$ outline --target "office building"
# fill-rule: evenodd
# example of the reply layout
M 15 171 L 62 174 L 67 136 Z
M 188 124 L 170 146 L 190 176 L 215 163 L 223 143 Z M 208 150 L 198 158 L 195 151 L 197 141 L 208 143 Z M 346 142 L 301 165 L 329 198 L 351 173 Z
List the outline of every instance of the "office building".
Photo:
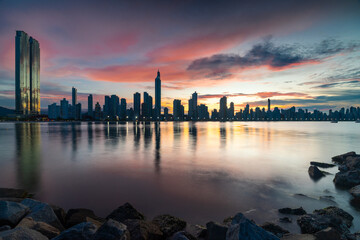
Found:
M 93 117 L 94 117 L 93 108 L 93 97 L 91 93 L 88 97 L 88 116 Z
M 227 120 L 227 98 L 228 97 L 224 96 L 220 99 L 220 106 L 219 115 L 220 119 L 218 120 L 225 121 Z
M 158 69 L 157 76 L 155 79 L 155 116 L 156 120 L 159 120 L 161 116 L 161 86 L 160 73 Z
M 133 96 L 134 112 L 134 117 L 136 120 L 139 119 L 140 115 L 140 102 L 141 97 L 140 93 L 136 92 Z

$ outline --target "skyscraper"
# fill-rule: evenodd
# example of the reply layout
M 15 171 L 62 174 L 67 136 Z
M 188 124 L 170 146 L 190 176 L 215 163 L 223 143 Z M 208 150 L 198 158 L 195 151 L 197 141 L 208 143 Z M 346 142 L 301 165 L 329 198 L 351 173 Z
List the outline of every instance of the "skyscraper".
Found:
M 143 102 L 142 113 L 143 117 L 145 120 L 150 117 L 150 112 L 148 111 L 149 109 L 148 104 L 149 106 L 149 94 L 146 92 L 144 92 L 143 95 Z
M 160 73 L 158 69 L 157 76 L 155 79 L 155 116 L 157 120 L 159 120 L 161 115 L 161 86 Z
M 77 89 L 73 87 L 72 88 L 72 106 L 75 107 L 77 103 Z
M 120 107 L 120 119 L 125 120 L 126 118 L 126 111 L 127 105 L 126 100 L 125 98 L 121 98 Z
M 133 103 L 134 105 L 134 115 L 135 119 L 139 119 L 140 115 L 140 102 L 141 97 L 140 93 L 136 92 L 134 95 Z
M 268 112 L 270 112 L 271 108 L 270 98 L 269 100 L 268 98 Z
M 88 97 L 88 114 L 90 117 L 94 117 L 93 112 L 93 97 L 91 93 Z
M 39 43 L 33 38 L 28 36 L 25 32 L 21 31 L 16 31 L 15 42 L 15 92 L 16 112 L 23 115 L 34 114 L 40 114 L 40 52 Z
M 228 97 L 224 96 L 220 99 L 220 108 L 219 112 L 220 118 L 219 120 L 224 121 L 227 119 L 227 98 Z

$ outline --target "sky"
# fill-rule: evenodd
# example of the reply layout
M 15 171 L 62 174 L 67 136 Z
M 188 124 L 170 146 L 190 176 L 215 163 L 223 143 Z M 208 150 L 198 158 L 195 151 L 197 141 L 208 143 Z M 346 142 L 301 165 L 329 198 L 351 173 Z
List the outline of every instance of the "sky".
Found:
M 95 102 L 104 103 L 104 96 L 115 94 L 121 98 L 126 98 L 130 107 L 133 101 L 133 93 L 146 91 L 154 97 L 154 81 L 158 68 L 161 72 L 162 88 L 162 106 L 172 108 L 172 99 L 181 99 L 186 108 L 192 92 L 199 93 L 199 103 L 207 104 L 210 110 L 219 107 L 219 97 L 228 96 L 228 103 L 234 102 L 236 111 L 248 104 L 252 107 L 265 107 L 269 97 L 274 107 L 288 108 L 294 106 L 303 108 L 324 110 L 351 106 L 360 106 L 360 0 L 332 0 L 302 1 L 286 0 L 276 1 L 260 0 L 256 1 L 244 0 L 192 0 L 122 1 L 118 0 L 34 1 L 0 0 L 0 107 L 15 108 L 15 30 L 23 30 L 40 42 L 41 56 L 41 108 L 46 109 L 48 105 L 65 97 L 70 100 L 72 85 L 78 89 L 78 99 L 86 110 L 88 94 L 93 94 Z

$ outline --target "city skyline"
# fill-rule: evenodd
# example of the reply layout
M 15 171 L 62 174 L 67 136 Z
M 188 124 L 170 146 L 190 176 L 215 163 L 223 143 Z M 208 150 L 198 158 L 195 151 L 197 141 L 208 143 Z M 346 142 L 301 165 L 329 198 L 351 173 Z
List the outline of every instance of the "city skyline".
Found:
M 272 98 L 272 105 L 281 108 L 298 107 L 323 110 L 352 106 L 359 106 L 360 100 L 359 44 L 360 32 L 358 25 L 360 18 L 356 11 L 360 3 L 355 1 L 336 1 L 302 2 L 301 6 L 295 1 L 277 1 L 273 3 L 254 4 L 231 1 L 221 4 L 215 1 L 165 4 L 160 0 L 138 6 L 133 4 L 88 2 L 87 8 L 83 9 L 81 1 L 74 3 L 67 1 L 53 4 L 37 1 L 0 2 L 0 20 L 5 23 L 0 28 L 0 106 L 15 109 L 14 93 L 15 45 L 13 39 L 14 29 L 25 30 L 41 43 L 41 96 L 42 110 L 52 103 L 71 96 L 68 89 L 74 86 L 79 89 L 78 102 L 87 107 L 87 95 L 92 94 L 94 103 L 98 102 L 103 105 L 105 96 L 114 94 L 128 100 L 127 105 L 132 106 L 132 94 L 136 92 L 151 92 L 156 106 L 156 98 L 153 73 L 159 68 L 162 72 L 162 105 L 172 111 L 173 99 L 181 99 L 186 111 L 189 107 L 188 96 L 197 91 L 198 103 L 207 105 L 210 111 L 218 107 L 218 99 L 226 95 L 229 102 L 234 102 L 235 112 L 249 104 L 253 106 L 267 107 L 267 99 Z M 253 9 L 247 15 L 240 9 Z M 162 12 L 154 17 L 152 12 Z M 81 10 L 83 15 L 74 14 Z

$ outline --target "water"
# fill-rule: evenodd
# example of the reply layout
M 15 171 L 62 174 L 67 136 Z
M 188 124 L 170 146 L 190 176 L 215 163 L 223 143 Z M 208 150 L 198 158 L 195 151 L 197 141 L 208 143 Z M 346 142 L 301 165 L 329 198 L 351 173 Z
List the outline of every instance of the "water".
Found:
M 331 162 L 332 156 L 351 151 L 360 152 L 360 124 L 353 123 L 301 122 L 233 122 L 223 123 L 215 122 L 181 123 L 163 122 L 158 125 L 153 124 L 63 123 L 0 123 L 0 187 L 25 188 L 35 193 L 38 199 L 61 206 L 67 209 L 82 207 L 93 209 L 98 216 L 105 216 L 117 207 L 128 201 L 150 218 L 158 214 L 167 213 L 181 217 L 191 223 L 203 224 L 211 220 L 220 221 L 241 211 L 258 223 L 266 221 L 276 221 L 280 216 L 277 212 L 277 208 L 302 206 L 308 211 L 332 205 L 337 205 L 355 216 L 353 231 L 360 230 L 360 213 L 350 203 L 351 196 L 347 191 L 336 189 L 332 181 L 334 176 L 329 175 L 316 182 L 310 179 L 307 172 L 310 161 Z M 285 228 L 298 233 L 295 217 L 292 224 L 280 224 Z M 320 200 L 320 196 L 332 196 L 335 203 L 328 200 Z M 337 168 L 325 169 L 331 173 L 337 173 Z M 307 197 L 297 196 L 298 193 L 307 195 Z

